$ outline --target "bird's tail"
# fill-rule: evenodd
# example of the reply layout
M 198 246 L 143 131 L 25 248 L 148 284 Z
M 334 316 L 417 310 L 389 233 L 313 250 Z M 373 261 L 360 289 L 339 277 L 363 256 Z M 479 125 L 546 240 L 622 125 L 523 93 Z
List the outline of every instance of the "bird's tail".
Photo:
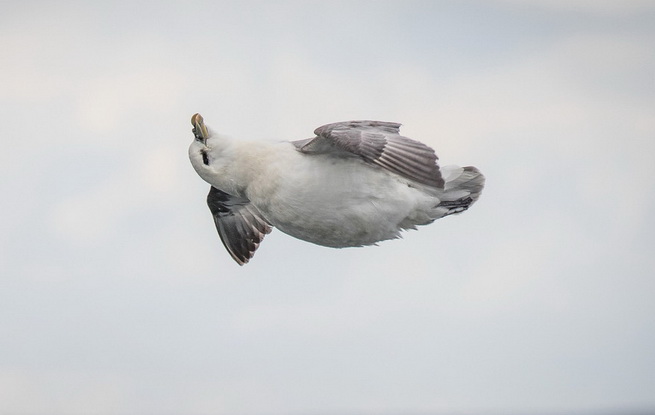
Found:
M 446 166 L 440 169 L 445 182 L 443 193 L 439 195 L 440 203 L 435 207 L 442 216 L 460 213 L 468 209 L 479 198 L 485 183 L 485 178 L 479 170 L 472 166 L 463 167 L 455 166 Z

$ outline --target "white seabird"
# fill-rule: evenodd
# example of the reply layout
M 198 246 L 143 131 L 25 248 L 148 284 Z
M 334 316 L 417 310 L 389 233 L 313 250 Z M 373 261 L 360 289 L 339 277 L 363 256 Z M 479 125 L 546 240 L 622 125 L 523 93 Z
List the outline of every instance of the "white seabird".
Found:
M 463 212 L 479 198 L 485 179 L 476 167 L 438 166 L 436 153 L 427 145 L 400 135 L 398 123 L 375 121 L 352 121 L 329 124 L 315 129 L 313 138 L 289 142 L 238 141 L 217 134 L 206 126 L 199 113 L 191 118 L 195 138 L 189 149 L 190 161 L 199 176 L 211 185 L 207 201 L 222 242 L 234 260 L 242 266 L 250 260 L 264 237 L 275 227 L 296 238 L 324 246 L 339 248 L 371 245 L 384 240 L 398 238 L 401 231 L 430 223 L 442 217 Z

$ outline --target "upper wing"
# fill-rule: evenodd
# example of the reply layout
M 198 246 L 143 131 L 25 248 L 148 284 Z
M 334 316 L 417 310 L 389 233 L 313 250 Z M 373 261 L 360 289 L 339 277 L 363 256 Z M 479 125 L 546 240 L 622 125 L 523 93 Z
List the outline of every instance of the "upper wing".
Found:
M 433 150 L 424 144 L 406 137 L 399 135 L 400 124 L 396 123 L 375 121 L 351 121 L 324 125 L 315 130 L 316 138 L 294 142 L 301 152 L 312 153 L 320 153 L 338 150 L 345 151 L 361 157 L 365 161 L 374 164 L 419 183 L 443 189 L 444 183 L 437 162 L 438 158 Z
M 240 265 L 247 263 L 252 257 L 265 235 L 271 232 L 272 228 L 261 216 L 257 209 L 252 205 L 248 199 L 236 197 L 222 191 L 212 186 L 207 197 L 207 202 L 214 219 L 217 230 L 224 245 L 234 260 Z

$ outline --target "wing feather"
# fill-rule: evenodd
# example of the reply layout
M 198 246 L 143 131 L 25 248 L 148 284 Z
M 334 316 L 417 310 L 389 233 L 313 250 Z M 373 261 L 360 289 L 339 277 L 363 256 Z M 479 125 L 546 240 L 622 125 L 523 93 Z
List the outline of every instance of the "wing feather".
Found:
M 399 134 L 400 124 L 396 123 L 376 121 L 351 121 L 324 125 L 315 130 L 316 138 L 294 142 L 300 152 L 311 153 L 345 152 L 358 156 L 367 162 L 419 183 L 438 188 L 443 188 L 444 182 L 437 162 L 438 158 L 433 149 L 423 143 L 403 136 Z
M 253 256 L 266 234 L 270 233 L 272 228 L 253 205 L 246 199 L 233 196 L 212 186 L 207 197 L 207 202 L 214 219 L 215 225 L 221 240 L 228 252 L 239 265 L 247 263 Z

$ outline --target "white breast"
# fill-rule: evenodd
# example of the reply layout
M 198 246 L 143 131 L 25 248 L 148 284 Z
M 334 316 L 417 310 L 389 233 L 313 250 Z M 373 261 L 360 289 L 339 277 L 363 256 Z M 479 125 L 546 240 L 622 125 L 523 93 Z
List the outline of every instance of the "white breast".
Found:
M 367 164 L 355 157 L 341 157 L 323 154 L 311 155 L 300 153 L 290 143 L 281 143 L 273 149 L 269 148 L 269 155 L 276 156 L 250 168 L 257 171 L 247 187 L 246 195 L 272 225 L 294 237 L 325 246 L 340 247 L 370 245 L 382 240 L 397 238 L 401 230 L 430 222 L 431 211 L 440 202 L 434 195 L 430 195 L 419 189 L 408 185 L 407 181 L 394 174 Z

